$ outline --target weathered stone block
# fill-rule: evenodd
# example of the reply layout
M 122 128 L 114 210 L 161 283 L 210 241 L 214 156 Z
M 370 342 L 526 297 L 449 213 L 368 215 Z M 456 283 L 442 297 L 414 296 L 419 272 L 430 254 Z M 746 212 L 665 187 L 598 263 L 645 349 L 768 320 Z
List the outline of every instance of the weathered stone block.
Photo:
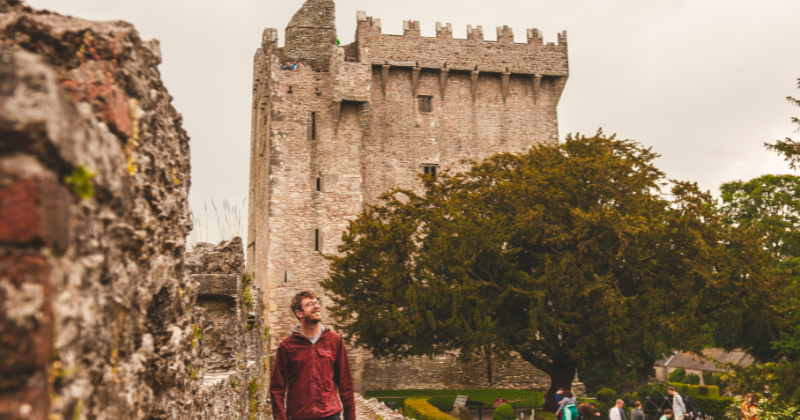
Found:
M 53 176 L 23 176 L 12 173 L 4 173 L 0 169 L 0 243 L 20 245 L 44 245 L 63 252 L 69 244 L 70 233 L 69 229 L 71 196 L 67 189 Z

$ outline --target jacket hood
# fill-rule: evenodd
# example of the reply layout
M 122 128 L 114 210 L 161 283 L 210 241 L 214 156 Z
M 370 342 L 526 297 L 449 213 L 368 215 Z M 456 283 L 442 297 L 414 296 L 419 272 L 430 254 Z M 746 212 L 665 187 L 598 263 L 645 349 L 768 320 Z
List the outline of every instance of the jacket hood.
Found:
M 297 324 L 296 326 L 291 329 L 292 334 L 299 334 L 304 337 L 305 337 L 301 332 L 301 324 Z M 324 325 L 320 325 L 321 329 L 321 334 L 323 334 L 328 330 Z

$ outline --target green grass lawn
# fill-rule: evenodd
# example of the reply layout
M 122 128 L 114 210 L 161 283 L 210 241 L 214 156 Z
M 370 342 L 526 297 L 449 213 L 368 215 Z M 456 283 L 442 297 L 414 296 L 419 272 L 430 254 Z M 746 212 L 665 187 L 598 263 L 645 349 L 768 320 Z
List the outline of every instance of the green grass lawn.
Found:
M 479 401 L 485 403 L 484 408 L 493 408 L 494 398 L 505 398 L 514 406 L 533 406 L 540 407 L 543 403 L 543 393 L 535 391 L 525 390 L 490 389 L 432 390 L 416 389 L 409 390 L 366 391 L 365 398 L 376 398 L 381 402 L 396 402 L 398 407 L 403 407 L 404 398 L 422 396 L 430 398 L 429 403 L 442 411 L 447 412 L 451 411 L 457 395 L 468 395 L 471 401 Z

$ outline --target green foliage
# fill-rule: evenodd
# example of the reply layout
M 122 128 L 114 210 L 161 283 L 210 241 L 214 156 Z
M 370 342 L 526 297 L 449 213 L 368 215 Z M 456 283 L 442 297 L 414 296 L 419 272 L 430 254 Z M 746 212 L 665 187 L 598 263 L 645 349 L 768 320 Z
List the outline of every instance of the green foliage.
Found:
M 681 383 L 685 380 L 686 373 L 684 369 L 679 367 L 669 373 L 668 378 L 669 382 L 677 382 Z
M 694 385 L 699 385 L 700 383 L 700 376 L 696 374 L 687 374 L 684 379 L 683 382 L 687 384 Z
M 253 378 L 248 384 L 249 406 L 249 420 L 255 420 L 257 415 L 258 409 L 258 395 L 261 389 L 261 385 L 257 378 Z
M 692 398 L 699 411 L 705 415 L 709 415 L 717 419 L 724 419 L 727 410 L 734 402 L 734 398 L 724 397 L 710 397 L 696 396 Z
M 611 405 L 611 402 L 617 400 L 617 394 L 615 390 L 608 388 L 604 388 L 596 393 L 596 399 L 608 405 Z
M 781 155 L 783 155 L 786 161 L 788 161 L 791 168 L 796 169 L 800 160 L 800 144 L 787 137 L 785 140 L 779 140 L 774 144 L 765 143 L 767 149 L 777 152 Z M 787 101 L 792 105 L 800 107 L 800 100 L 799 100 L 787 95 Z M 792 122 L 798 126 L 798 130 L 795 132 L 800 132 L 800 119 L 796 117 L 792 117 Z M 799 90 L 800 88 L 800 78 L 798 78 L 797 83 Z
M 98 173 L 88 169 L 82 165 L 80 165 L 74 169 L 71 175 L 64 178 L 64 183 L 70 186 L 73 193 L 78 197 L 84 200 L 88 200 L 94 196 L 94 190 L 92 178 Z
M 507 404 L 500 404 L 495 410 L 492 419 L 495 420 L 515 420 L 516 416 L 514 409 L 511 405 Z
M 396 189 L 380 197 L 380 206 L 368 206 L 358 219 L 351 222 L 336 256 L 331 256 L 330 276 L 321 285 L 333 295 L 332 316 L 341 323 L 341 331 L 354 345 L 368 347 L 377 358 L 431 355 L 457 350 L 464 361 L 484 356 L 488 350 L 499 356 L 514 353 L 552 377 L 551 389 L 569 385 L 577 368 L 603 359 L 626 363 L 644 358 L 640 352 L 645 347 L 650 357 L 677 348 L 698 348 L 706 341 L 701 328 L 708 313 L 737 304 L 741 291 L 755 282 L 768 287 L 757 289 L 778 293 L 759 272 L 761 265 L 751 264 L 763 251 L 748 231 L 726 225 L 710 194 L 701 192 L 695 184 L 676 182 L 671 184 L 653 164 L 656 154 L 634 142 L 598 134 L 592 137 L 568 136 L 563 143 L 537 146 L 524 154 L 498 154 L 460 174 L 443 173 L 437 177 L 423 177 L 424 193 Z M 620 340 L 624 336 L 635 336 L 637 340 Z
M 542 410 L 536 410 L 535 414 L 535 418 L 538 420 L 557 420 L 557 416 L 556 413 Z
M 780 403 L 792 405 L 800 403 L 800 381 L 796 380 L 800 377 L 800 362 L 794 362 L 783 360 L 775 363 L 755 364 L 745 367 L 732 364 L 727 364 L 728 373 L 722 378 L 728 381 L 734 391 L 743 395 L 750 392 L 757 392 L 763 390 L 765 385 L 769 385 L 776 396 L 775 398 Z
M 199 368 L 195 368 L 191 362 L 190 362 L 188 366 L 188 370 L 189 376 L 191 380 L 195 380 L 200 370 Z
M 404 416 L 420 420 L 453 420 L 454 418 L 445 413 L 428 403 L 428 400 L 424 398 L 409 398 L 404 401 Z
M 202 330 L 199 325 L 199 324 L 195 323 L 194 325 L 193 332 L 193 336 L 191 346 L 193 348 L 199 343 L 202 338 L 203 335 Z
M 80 420 L 81 418 L 81 413 L 83 409 L 83 400 L 80 398 L 78 398 L 75 403 L 73 407 L 73 409 L 72 420 Z
M 796 404 L 789 404 L 782 400 L 776 398 L 773 400 L 762 399 L 757 402 L 758 414 L 758 420 L 795 420 L 800 418 L 800 407 Z

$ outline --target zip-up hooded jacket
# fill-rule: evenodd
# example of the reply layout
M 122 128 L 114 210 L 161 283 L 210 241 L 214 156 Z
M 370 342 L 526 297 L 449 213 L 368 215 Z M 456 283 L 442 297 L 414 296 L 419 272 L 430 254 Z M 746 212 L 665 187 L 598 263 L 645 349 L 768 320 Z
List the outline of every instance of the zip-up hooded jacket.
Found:
M 298 332 L 296 327 L 292 334 L 282 341 L 277 351 L 270 384 L 271 401 L 274 420 L 288 420 L 287 416 L 293 420 L 316 420 L 339 413 L 344 410 L 344 420 L 356 420 L 353 381 L 346 350 L 341 336 L 330 330 L 324 329 L 315 345 Z

